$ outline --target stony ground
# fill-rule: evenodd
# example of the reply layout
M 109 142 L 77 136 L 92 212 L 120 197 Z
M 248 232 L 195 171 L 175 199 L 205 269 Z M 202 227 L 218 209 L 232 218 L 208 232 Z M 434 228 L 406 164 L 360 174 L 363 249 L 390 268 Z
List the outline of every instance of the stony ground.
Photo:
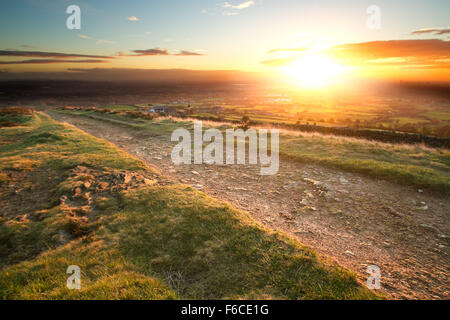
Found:
M 230 202 L 236 207 L 247 211 L 257 220 L 268 227 L 289 233 L 303 243 L 312 247 L 319 253 L 335 260 L 341 265 L 357 273 L 363 282 L 367 277 L 367 265 L 380 266 L 382 275 L 381 281 L 382 289 L 395 299 L 449 299 L 449 267 L 450 201 L 446 198 L 429 192 L 369 178 L 359 175 L 310 164 L 304 164 L 281 158 L 279 174 L 271 176 L 259 176 L 259 166 L 173 165 L 170 154 L 174 145 L 169 137 L 149 135 L 129 127 L 88 118 L 50 113 L 55 119 L 72 124 L 93 135 L 107 140 L 130 153 L 144 160 L 165 175 L 179 182 L 189 184 L 213 196 Z

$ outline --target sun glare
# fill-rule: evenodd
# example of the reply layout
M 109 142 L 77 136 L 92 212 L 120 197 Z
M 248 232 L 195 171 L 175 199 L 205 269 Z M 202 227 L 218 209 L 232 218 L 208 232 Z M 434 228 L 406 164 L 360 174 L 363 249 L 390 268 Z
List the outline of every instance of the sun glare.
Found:
M 304 88 L 313 89 L 318 89 L 326 87 L 338 81 L 340 76 L 342 76 L 344 72 L 344 66 L 338 64 L 328 57 L 321 54 L 309 54 L 300 57 L 288 65 L 282 68 L 282 71 L 291 78 L 294 84 Z

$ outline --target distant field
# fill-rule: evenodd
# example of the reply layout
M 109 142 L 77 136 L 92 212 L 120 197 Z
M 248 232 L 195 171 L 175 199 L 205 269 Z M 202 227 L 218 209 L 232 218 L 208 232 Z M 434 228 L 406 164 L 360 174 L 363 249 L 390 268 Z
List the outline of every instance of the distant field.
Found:
M 450 138 L 450 110 L 443 100 L 433 104 L 427 99 L 400 98 L 396 99 L 376 97 L 365 97 L 366 101 L 362 102 L 357 99 L 346 101 L 336 101 L 328 96 L 309 101 L 309 97 L 298 97 L 278 100 L 255 96 L 237 99 L 233 97 L 223 98 L 217 97 L 213 99 L 202 96 L 191 102 L 177 102 L 173 99 L 157 100 L 149 100 L 148 103 L 107 105 L 98 105 L 99 108 L 121 111 L 129 111 L 148 110 L 150 105 L 165 105 L 174 109 L 181 114 L 185 113 L 194 118 L 215 118 L 226 121 L 238 121 L 245 115 L 253 121 L 265 124 L 275 123 L 280 124 L 314 124 L 327 127 L 341 127 L 362 128 L 424 134 Z
M 450 112 L 426 112 L 422 114 L 420 114 L 431 119 L 435 119 L 443 121 L 450 121 Z
M 219 299 L 223 298 L 248 299 L 272 298 L 283 299 L 369 299 L 380 298 L 358 283 L 351 273 L 319 260 L 314 252 L 284 235 L 261 228 L 248 215 L 185 185 L 169 183 L 139 160 L 121 151 L 109 143 L 86 134 L 70 126 L 57 123 L 44 114 L 36 114 L 11 127 L 0 127 L 0 203 L 4 213 L 0 221 L 0 299 Z M 79 265 L 83 277 L 81 290 L 66 289 L 66 270 L 69 265 Z M 148 121 L 138 125 L 142 128 L 165 134 L 180 123 L 169 121 Z
M 135 111 L 139 109 L 138 107 L 129 105 L 105 105 L 107 106 L 102 106 L 102 108 L 114 110 L 121 111 Z
M 429 188 L 441 193 L 450 194 L 450 150 L 431 148 L 420 145 L 408 145 L 381 143 L 366 140 L 317 134 L 299 133 L 288 133 L 283 130 L 280 139 L 280 154 L 298 161 L 315 163 L 338 168 L 348 171 L 362 173 L 376 178 L 380 178 L 402 184 L 413 185 L 422 188 Z M 114 119 L 119 119 L 130 122 L 135 128 L 161 134 L 168 135 L 179 126 L 190 128 L 189 122 L 178 122 L 170 120 L 148 120 L 137 123 L 126 116 L 114 115 Z M 104 119 L 113 118 L 109 115 L 96 114 Z M 84 115 L 93 114 L 81 111 L 72 114 Z M 65 113 L 70 113 L 73 111 L 59 111 Z
M 409 123 L 415 124 L 422 123 L 427 123 L 428 121 L 428 120 L 417 118 L 399 117 L 390 118 L 392 119 L 390 120 L 394 122 L 398 123 L 397 122 L 401 125 L 403 125 Z
M 450 193 L 450 151 L 426 147 L 419 145 L 396 145 L 385 143 L 380 143 L 359 139 L 345 138 L 315 134 L 302 134 L 297 137 L 290 135 L 282 135 L 280 141 L 280 153 L 284 155 L 303 162 L 311 162 L 355 172 L 361 173 L 403 184 L 408 184 L 431 189 L 448 194 Z
M 293 99 L 290 103 L 279 103 L 271 102 L 266 105 L 243 101 L 240 105 L 229 104 L 221 100 L 199 102 L 190 104 L 191 111 L 190 117 L 216 118 L 233 121 L 241 119 L 244 115 L 249 116 L 251 120 L 263 123 L 298 124 L 315 124 L 323 126 L 344 127 L 351 127 L 397 131 L 415 133 L 421 133 L 443 137 L 450 137 L 450 111 L 443 111 L 442 105 L 434 107 L 425 107 L 417 106 L 415 101 L 401 101 L 400 106 L 385 103 L 373 102 L 346 105 L 342 103 L 322 101 L 301 106 L 304 102 Z M 176 108 L 180 112 L 186 111 L 188 104 L 157 103 Z M 210 112 L 211 107 L 219 108 L 214 112 Z M 435 111 L 425 111 L 430 109 Z

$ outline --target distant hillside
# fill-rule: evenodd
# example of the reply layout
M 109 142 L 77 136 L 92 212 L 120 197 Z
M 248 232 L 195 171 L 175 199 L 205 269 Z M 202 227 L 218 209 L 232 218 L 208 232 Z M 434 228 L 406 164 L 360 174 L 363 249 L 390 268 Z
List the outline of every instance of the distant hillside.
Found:
M 166 83 L 221 83 L 255 81 L 261 78 L 261 74 L 231 70 L 199 70 L 177 69 L 138 69 L 116 68 L 71 68 L 66 71 L 56 72 L 28 72 L 18 73 L 0 72 L 0 81 L 5 80 L 9 81 L 14 80 L 51 80 L 90 81 L 97 81 L 120 82 L 128 81 L 139 82 L 144 81 L 148 83 L 156 82 L 161 84 Z

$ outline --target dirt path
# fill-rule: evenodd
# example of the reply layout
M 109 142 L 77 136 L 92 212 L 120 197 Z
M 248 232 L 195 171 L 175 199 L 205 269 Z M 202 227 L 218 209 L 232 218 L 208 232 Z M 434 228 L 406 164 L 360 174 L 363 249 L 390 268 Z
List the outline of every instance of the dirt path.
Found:
M 50 113 L 55 119 L 70 123 L 93 135 L 107 140 L 130 153 L 139 157 L 165 174 L 183 183 L 190 184 L 212 196 L 228 201 L 236 207 L 247 211 L 256 219 L 266 226 L 289 233 L 321 254 L 330 257 L 343 266 L 354 271 L 364 282 L 368 275 L 366 271 L 368 264 L 380 266 L 382 274 L 381 283 L 383 290 L 394 298 L 401 299 L 449 299 L 449 269 L 450 200 L 423 191 L 369 178 L 354 174 L 310 164 L 304 164 L 281 158 L 279 173 L 273 176 L 259 176 L 259 166 L 173 165 L 170 156 L 174 143 L 170 142 L 170 137 L 150 135 L 129 127 L 88 118 Z

